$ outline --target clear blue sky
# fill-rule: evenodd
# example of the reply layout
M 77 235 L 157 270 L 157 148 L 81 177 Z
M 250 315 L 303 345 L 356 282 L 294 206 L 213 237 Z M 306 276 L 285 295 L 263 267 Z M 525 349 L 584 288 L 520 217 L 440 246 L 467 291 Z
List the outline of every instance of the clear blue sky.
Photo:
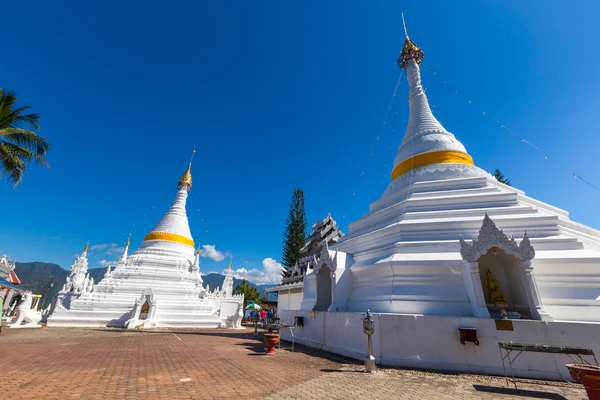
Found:
M 265 2 L 129 1 L 125 2 L 37 1 L 7 2 L 1 7 L 5 40 L 0 68 L 0 87 L 16 90 L 20 101 L 42 116 L 40 134 L 51 140 L 50 169 L 30 168 L 17 191 L 4 181 L 0 184 L 1 221 L 0 250 L 21 261 L 47 261 L 68 267 L 89 238 L 93 244 L 123 243 L 130 231 L 134 249 L 169 206 L 193 146 L 197 145 L 188 213 L 195 241 L 232 254 L 236 268 L 261 269 L 264 258 L 280 260 L 282 232 L 293 187 L 304 188 L 309 222 L 331 213 L 344 227 L 368 211 L 368 204 L 378 198 L 388 183 L 392 161 L 407 123 L 406 81 L 393 108 L 379 141 L 375 141 L 400 71 L 395 63 L 403 43 L 400 12 L 406 15 L 410 36 L 425 52 L 424 84 L 437 118 L 464 143 L 477 165 L 489 171 L 499 167 L 515 186 L 535 198 L 570 211 L 572 219 L 600 229 L 599 195 L 493 124 L 446 87 L 431 71 L 433 67 L 449 82 L 517 132 L 599 186 L 600 66 L 600 5 L 597 1 L 551 2 L 541 0 L 524 2 L 488 1 L 399 1 L 375 2 L 349 1 Z M 229 262 L 204 259 L 203 272 L 222 270 Z M 91 267 L 117 256 L 98 251 L 91 260 Z

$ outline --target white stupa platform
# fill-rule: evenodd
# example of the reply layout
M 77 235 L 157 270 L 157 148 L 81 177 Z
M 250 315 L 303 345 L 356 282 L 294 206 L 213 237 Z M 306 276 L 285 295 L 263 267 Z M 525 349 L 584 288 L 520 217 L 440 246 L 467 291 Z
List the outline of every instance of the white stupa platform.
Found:
M 223 327 L 229 324 L 229 318 L 239 313 L 243 304 L 243 296 L 233 294 L 233 279 L 230 272 L 226 277 L 222 290 L 216 290 L 210 293 L 203 288 L 199 262 L 199 250 L 194 253 L 194 246 L 185 209 L 187 196 L 191 186 L 191 174 L 189 166 L 179 182 L 179 188 L 174 203 L 152 231 L 145 237 L 139 249 L 130 256 L 126 255 L 131 241 L 127 241 L 124 252 L 116 268 L 112 272 L 109 266 L 104 277 L 96 286 L 87 275 L 87 247 L 73 266 L 67 282 L 51 306 L 47 320 L 48 326 L 104 326 L 134 328 L 171 327 L 182 328 L 212 328 Z
M 567 212 L 529 197 L 522 191 L 499 182 L 489 174 L 476 166 L 465 148 L 432 114 L 421 81 L 419 66 L 424 53 L 407 38 L 398 64 L 408 72 L 410 112 L 407 129 L 395 159 L 391 182 L 380 199 L 372 203 L 367 214 L 349 225 L 350 232 L 329 248 L 325 247 L 317 264 L 306 272 L 303 282 L 303 298 L 299 309 L 280 312 L 282 323 L 293 324 L 297 317 L 304 317 L 303 324 L 293 332 L 298 342 L 359 358 L 365 355 L 365 339 L 359 318 L 368 308 L 376 315 L 375 352 L 379 363 L 499 374 L 502 370 L 498 340 L 592 348 L 600 356 L 600 239 L 600 232 L 570 220 Z M 525 365 L 516 365 L 518 375 L 566 379 L 570 376 L 563 365 L 570 360 L 564 356 L 525 355 Z M 460 343 L 459 331 L 461 327 L 475 328 L 481 337 L 479 346 Z M 495 320 L 510 322 L 511 331 L 500 330 Z

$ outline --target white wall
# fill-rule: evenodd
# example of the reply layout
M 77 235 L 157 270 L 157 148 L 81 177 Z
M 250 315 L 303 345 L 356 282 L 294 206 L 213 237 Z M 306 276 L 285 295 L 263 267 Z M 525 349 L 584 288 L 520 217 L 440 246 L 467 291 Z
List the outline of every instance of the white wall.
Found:
M 453 317 L 387 314 L 374 314 L 375 330 L 373 337 L 374 351 L 378 364 L 434 369 L 463 371 L 502 375 L 503 371 L 498 345 L 498 340 L 582 347 L 593 349 L 596 355 L 600 357 L 600 323 L 588 323 L 549 322 L 525 320 L 513 320 L 514 331 L 497 331 L 494 320 L 465 317 Z M 361 313 L 338 312 L 317 312 L 313 319 L 307 311 L 284 311 L 279 313 L 283 323 L 294 324 L 294 316 L 304 316 L 304 327 L 294 328 L 294 334 L 296 342 L 362 360 L 366 350 L 366 337 L 362 331 Z M 572 380 L 564 364 L 573 362 L 568 356 L 542 353 L 527 353 L 523 352 L 513 365 L 516 376 L 564 380 Z M 471 343 L 460 344 L 458 327 L 476 328 L 480 346 Z M 282 333 L 283 339 L 290 340 L 289 332 L 285 329 Z
M 280 291 L 278 295 L 278 311 L 287 310 L 300 310 L 300 306 L 303 299 L 303 294 L 302 289 L 297 289 L 289 291 Z

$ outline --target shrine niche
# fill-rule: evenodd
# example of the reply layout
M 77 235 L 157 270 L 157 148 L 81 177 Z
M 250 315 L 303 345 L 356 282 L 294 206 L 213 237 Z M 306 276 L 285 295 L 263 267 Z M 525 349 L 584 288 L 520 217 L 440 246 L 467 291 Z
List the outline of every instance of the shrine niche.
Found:
M 513 319 L 532 319 L 531 313 L 521 274 L 521 265 L 519 259 L 512 255 L 505 252 L 502 248 L 496 247 L 492 247 L 487 253 L 479 257 L 477 261 L 480 271 L 480 280 L 484 294 L 486 305 L 490 313 L 493 318 L 501 318 L 503 314 L 502 311 L 510 312 Z
M 327 311 L 331 305 L 332 301 L 332 288 L 331 269 L 327 266 L 322 266 L 317 273 L 317 301 L 313 311 Z
M 335 274 L 337 267 L 337 258 L 329 249 L 329 248 L 326 242 L 321 251 L 319 259 L 314 268 L 314 273 L 316 276 L 316 303 L 312 311 L 328 311 L 334 300 L 334 290 Z
M 144 328 L 151 328 L 156 326 L 155 316 L 157 307 L 154 290 L 151 288 L 147 288 L 142 291 L 141 296 L 136 300 L 130 315 L 131 315 L 130 319 L 125 324 L 126 328 L 130 329 L 143 327 Z
M 461 258 L 470 265 L 472 289 L 473 295 L 471 299 L 474 310 L 487 309 L 490 317 L 497 319 L 542 319 L 541 304 L 532 272 L 531 261 L 535 256 L 535 251 L 531 244 L 526 232 L 518 245 L 514 237 L 510 238 L 499 229 L 490 217 L 486 213 L 478 237 L 469 243 L 460 236 Z M 485 312 L 480 312 L 478 317 L 486 317 Z

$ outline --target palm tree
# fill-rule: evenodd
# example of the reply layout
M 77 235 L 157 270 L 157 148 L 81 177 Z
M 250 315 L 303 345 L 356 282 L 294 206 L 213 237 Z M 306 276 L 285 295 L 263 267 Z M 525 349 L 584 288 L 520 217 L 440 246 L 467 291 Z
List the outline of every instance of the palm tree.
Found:
M 45 139 L 39 136 L 32 130 L 24 129 L 24 127 L 29 127 L 35 130 L 39 129 L 38 121 L 39 117 L 37 114 L 24 114 L 24 111 L 28 109 L 28 106 L 15 108 L 17 97 L 13 92 L 0 89 L 0 177 L 2 177 L 2 173 L 6 174 L 7 180 L 12 183 L 16 189 L 21 180 L 26 169 L 27 163 L 32 161 L 41 166 L 50 167 L 44 157 L 51 146 Z

